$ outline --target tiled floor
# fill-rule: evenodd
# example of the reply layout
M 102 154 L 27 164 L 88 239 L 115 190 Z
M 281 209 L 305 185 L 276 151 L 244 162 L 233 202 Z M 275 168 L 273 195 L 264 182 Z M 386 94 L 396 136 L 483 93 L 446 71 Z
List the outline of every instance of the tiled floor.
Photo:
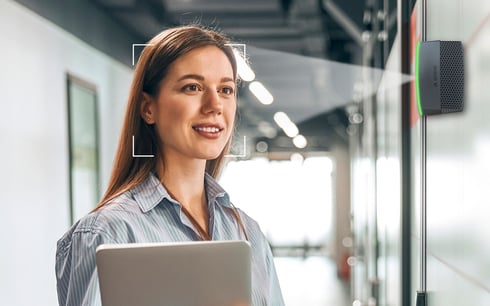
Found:
M 286 305 L 291 306 L 347 306 L 352 304 L 349 301 L 349 282 L 343 281 L 337 277 L 335 264 L 332 259 L 324 257 L 295 258 L 285 257 L 276 257 L 275 262 L 278 275 Z

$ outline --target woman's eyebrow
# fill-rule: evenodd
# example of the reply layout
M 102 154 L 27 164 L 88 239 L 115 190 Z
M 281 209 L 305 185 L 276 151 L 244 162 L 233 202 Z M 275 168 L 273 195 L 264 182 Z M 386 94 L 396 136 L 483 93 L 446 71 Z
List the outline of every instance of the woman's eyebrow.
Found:
M 201 75 L 195 74 L 187 74 L 182 76 L 177 80 L 178 82 L 187 79 L 192 79 L 202 81 L 206 80 L 205 79 L 205 77 Z M 234 82 L 236 81 L 232 78 L 228 77 L 223 77 L 222 79 L 221 77 L 221 82 Z
M 221 80 L 221 82 L 234 82 L 236 81 L 232 78 L 228 77 L 223 77 Z
M 187 74 L 182 76 L 176 81 L 179 81 L 187 79 L 194 79 L 202 81 L 204 81 L 205 78 L 203 76 L 196 74 Z

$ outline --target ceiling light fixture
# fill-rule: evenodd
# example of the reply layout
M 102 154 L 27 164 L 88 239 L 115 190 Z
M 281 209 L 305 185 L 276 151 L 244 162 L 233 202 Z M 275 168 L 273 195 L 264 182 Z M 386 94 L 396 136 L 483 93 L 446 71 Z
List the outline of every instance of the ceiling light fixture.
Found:
M 292 139 L 293 143 L 297 148 L 302 149 L 306 147 L 307 145 L 307 140 L 303 135 L 299 134 Z
M 250 91 L 256 96 L 259 101 L 260 102 L 265 105 L 269 105 L 273 103 L 274 99 L 271 93 L 266 89 L 262 83 L 258 81 L 255 81 L 251 83 L 250 82 L 249 87 Z
M 274 114 L 274 121 L 282 128 L 284 132 L 287 136 L 292 138 L 298 135 L 299 131 L 296 125 L 290 119 L 285 112 L 278 112 Z

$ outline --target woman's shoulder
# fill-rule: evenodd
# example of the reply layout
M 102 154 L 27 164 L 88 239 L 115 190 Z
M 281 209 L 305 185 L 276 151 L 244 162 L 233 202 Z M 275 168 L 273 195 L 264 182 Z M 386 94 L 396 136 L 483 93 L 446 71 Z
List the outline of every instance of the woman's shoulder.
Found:
M 97 235 L 106 236 L 111 240 L 111 235 L 114 228 L 119 223 L 124 223 L 132 218 L 130 216 L 137 212 L 138 206 L 135 200 L 131 198 L 130 192 L 126 192 L 116 197 L 95 211 L 90 212 L 75 222 L 72 226 L 63 236 L 60 240 L 71 240 L 76 235 Z
M 140 218 L 143 213 L 139 204 L 135 199 L 131 191 L 126 191 L 126 192 L 114 198 L 97 210 L 89 214 L 83 218 L 83 226 L 87 226 L 92 229 L 103 231 L 109 233 L 116 230 L 121 227 L 127 228 L 138 219 Z
M 240 208 L 236 208 L 239 214 L 245 228 L 247 232 L 247 234 L 252 240 L 264 242 L 267 241 L 267 240 L 262 230 L 260 225 L 256 220 L 241 209 Z
M 235 208 L 240 215 L 243 221 L 245 226 L 260 230 L 260 227 L 258 223 L 254 218 L 249 215 L 244 211 L 238 207 L 235 207 Z

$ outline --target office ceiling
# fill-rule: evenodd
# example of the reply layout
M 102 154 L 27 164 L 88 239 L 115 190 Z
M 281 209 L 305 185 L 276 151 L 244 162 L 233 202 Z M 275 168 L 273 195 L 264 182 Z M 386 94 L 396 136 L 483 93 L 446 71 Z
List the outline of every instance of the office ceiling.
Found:
M 143 43 L 167 27 L 197 22 L 207 26 L 214 26 L 228 35 L 234 42 L 246 45 L 246 52 L 256 76 L 274 96 L 274 103 L 267 106 L 260 104 L 243 83 L 240 92 L 240 124 L 237 139 L 246 136 L 250 153 L 255 152 L 255 145 L 259 140 L 267 143 L 269 152 L 298 150 L 272 119 L 274 112 L 281 111 L 286 112 L 308 141 L 308 146 L 302 151 L 327 151 L 336 145 L 346 145 L 348 121 L 344 106 L 351 102 L 355 81 L 349 65 L 339 66 L 338 63 L 360 63 L 362 53 L 362 34 L 369 25 L 366 15 L 375 1 L 369 0 L 153 0 L 90 0 L 97 6 Z M 350 72 L 338 72 L 345 68 Z

